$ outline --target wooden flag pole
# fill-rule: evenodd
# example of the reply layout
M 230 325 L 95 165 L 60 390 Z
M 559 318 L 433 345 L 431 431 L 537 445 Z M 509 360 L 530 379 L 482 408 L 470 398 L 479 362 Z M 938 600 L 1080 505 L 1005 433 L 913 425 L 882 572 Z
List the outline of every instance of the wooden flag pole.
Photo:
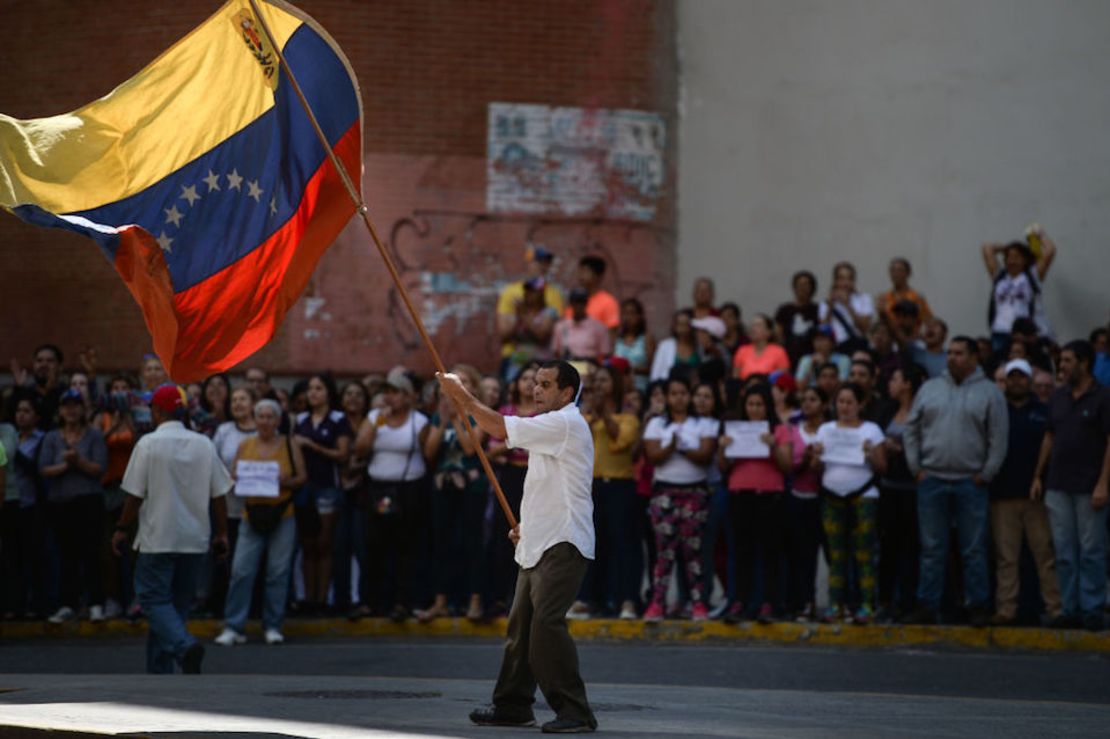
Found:
M 330 160 L 340 176 L 393 280 L 414 323 L 439 372 L 446 374 L 447 370 L 426 329 L 403 283 L 393 260 L 383 245 L 369 216 L 368 210 L 350 176 L 330 145 L 294 75 L 260 11 L 257 0 L 248 0 L 288 79 Z M 473 443 L 483 469 L 491 484 L 511 529 L 517 526 L 517 521 L 481 445 L 474 426 L 468 423 L 464 423 L 468 428 Z M 466 416 L 462 409 L 452 400 L 460 416 Z

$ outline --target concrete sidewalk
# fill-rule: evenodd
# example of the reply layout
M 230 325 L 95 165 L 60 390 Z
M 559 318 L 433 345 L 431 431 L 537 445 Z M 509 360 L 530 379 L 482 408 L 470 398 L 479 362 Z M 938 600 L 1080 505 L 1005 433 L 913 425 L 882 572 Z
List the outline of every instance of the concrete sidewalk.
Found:
M 699 622 L 675 620 L 652 625 L 639 620 L 592 619 L 570 622 L 571 632 L 577 640 L 633 640 L 667 642 L 703 642 L 722 641 L 876 648 L 920 646 L 951 646 L 979 649 L 1001 649 L 1052 652 L 1059 651 L 1110 653 L 1110 633 L 1038 628 L 974 628 L 966 626 L 938 626 L 819 624 L 779 623 L 768 625 L 749 622 L 734 626 L 716 621 Z M 504 637 L 505 619 L 478 624 L 462 619 L 440 619 L 424 625 L 412 620 L 401 623 L 375 618 L 353 621 L 333 617 L 329 619 L 290 619 L 285 622 L 285 635 L 292 637 L 328 636 L 333 637 Z M 145 632 L 145 624 L 115 620 L 101 623 L 81 621 L 56 626 L 45 622 L 0 622 L 0 639 L 140 636 Z M 189 630 L 200 638 L 211 638 L 220 632 L 221 623 L 214 620 L 190 621 Z M 261 632 L 256 621 L 247 630 L 254 635 Z
M 469 724 L 467 712 L 488 700 L 491 681 L 305 676 L 128 676 L 0 675 L 0 737 L 27 737 L 39 735 L 26 729 L 75 732 L 75 736 L 112 735 L 230 739 L 237 737 L 488 737 L 504 739 L 539 735 L 539 729 L 483 729 Z M 603 734 L 614 737 L 924 737 L 1005 736 L 1009 738 L 1105 735 L 1110 707 L 1077 703 L 962 698 L 958 697 L 698 688 L 655 685 L 590 684 L 589 693 Z M 554 717 L 545 706 L 537 706 L 536 718 L 541 723 Z

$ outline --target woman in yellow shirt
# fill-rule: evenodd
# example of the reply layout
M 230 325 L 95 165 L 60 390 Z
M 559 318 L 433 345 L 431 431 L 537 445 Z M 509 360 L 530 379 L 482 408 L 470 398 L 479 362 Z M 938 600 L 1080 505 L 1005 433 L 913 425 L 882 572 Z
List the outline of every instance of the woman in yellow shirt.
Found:
M 254 413 L 257 435 L 242 440 L 231 475 L 237 478 L 240 462 L 270 462 L 278 465 L 278 495 L 274 497 L 245 497 L 244 521 L 240 528 L 233 559 L 231 580 L 225 607 L 225 629 L 215 640 L 221 647 L 244 643 L 246 621 L 249 613 L 254 582 L 258 572 L 263 551 L 267 556 L 263 621 L 266 644 L 281 644 L 284 640 L 281 630 L 283 622 L 296 540 L 296 526 L 291 503 L 295 490 L 306 481 L 305 463 L 300 447 L 290 443 L 287 436 L 277 433 L 282 414 L 280 405 L 275 400 L 263 399 L 255 404 Z
M 635 415 L 622 412 L 624 385 L 611 369 L 603 367 L 593 373 L 591 386 L 583 393 L 582 411 L 593 432 L 595 452 L 593 494 L 597 555 L 580 592 L 582 598 L 571 607 L 568 618 L 587 618 L 591 614 L 585 599 L 593 600 L 604 610 L 616 611 L 618 602 L 620 618 L 633 620 L 638 617 L 636 606 L 643 565 L 636 525 L 638 514 L 634 465 L 634 454 L 640 440 L 641 424 Z

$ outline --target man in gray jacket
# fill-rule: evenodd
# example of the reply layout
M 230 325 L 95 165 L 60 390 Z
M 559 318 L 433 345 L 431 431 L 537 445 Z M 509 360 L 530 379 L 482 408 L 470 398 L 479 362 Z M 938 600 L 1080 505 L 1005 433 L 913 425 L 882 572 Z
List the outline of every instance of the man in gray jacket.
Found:
M 990 594 L 987 565 L 987 532 L 989 508 L 988 482 L 997 474 L 1005 457 L 1008 440 L 1008 415 L 1005 398 L 997 385 L 986 377 L 978 364 L 977 342 L 961 335 L 951 340 L 947 352 L 947 372 L 925 383 L 914 400 L 903 441 L 909 467 L 918 479 L 918 506 L 921 547 L 918 608 L 910 620 L 920 623 L 936 623 L 943 590 L 950 530 L 954 520 L 958 533 L 962 564 L 965 602 L 969 606 L 972 626 L 984 626 L 988 623 Z

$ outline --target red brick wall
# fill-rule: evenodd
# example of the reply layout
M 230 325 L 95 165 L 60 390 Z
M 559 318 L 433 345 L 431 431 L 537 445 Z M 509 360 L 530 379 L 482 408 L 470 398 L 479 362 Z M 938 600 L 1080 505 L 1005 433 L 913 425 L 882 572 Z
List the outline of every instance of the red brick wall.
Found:
M 560 279 L 569 284 L 577 255 L 598 250 L 610 256 L 614 266 L 608 287 L 621 297 L 639 295 L 651 304 L 652 323 L 660 331 L 672 306 L 674 145 L 669 143 L 667 192 L 650 224 L 485 213 L 486 108 L 491 101 L 563 106 L 638 109 L 660 113 L 668 124 L 668 142 L 675 141 L 674 11 L 671 3 L 642 0 L 565 0 L 533 3 L 508 0 L 304 0 L 299 4 L 333 35 L 350 58 L 360 81 L 365 109 L 366 178 L 364 192 L 379 231 L 402 264 L 418 305 L 429 318 L 445 361 L 470 361 L 491 369 L 496 343 L 492 333 L 493 284 L 521 274 L 523 244 L 529 236 L 560 253 Z M 107 0 L 93 4 L 44 0 L 6 5 L 0 32 L 0 112 L 23 119 L 64 113 L 105 94 L 215 10 L 216 3 Z M 0 302 L 0 357 L 28 357 L 35 342 L 52 340 L 74 354 L 83 345 L 97 346 L 104 367 L 133 367 L 150 343 L 137 307 L 95 244 L 65 232 L 31 227 L 0 214 L 0 263 L 5 264 Z M 326 368 L 345 373 L 385 368 L 400 360 L 427 370 L 428 363 L 361 222 L 352 223 L 322 261 L 307 292 L 273 342 L 254 359 L 280 373 Z M 432 272 L 453 272 L 470 287 L 462 292 L 428 284 Z

